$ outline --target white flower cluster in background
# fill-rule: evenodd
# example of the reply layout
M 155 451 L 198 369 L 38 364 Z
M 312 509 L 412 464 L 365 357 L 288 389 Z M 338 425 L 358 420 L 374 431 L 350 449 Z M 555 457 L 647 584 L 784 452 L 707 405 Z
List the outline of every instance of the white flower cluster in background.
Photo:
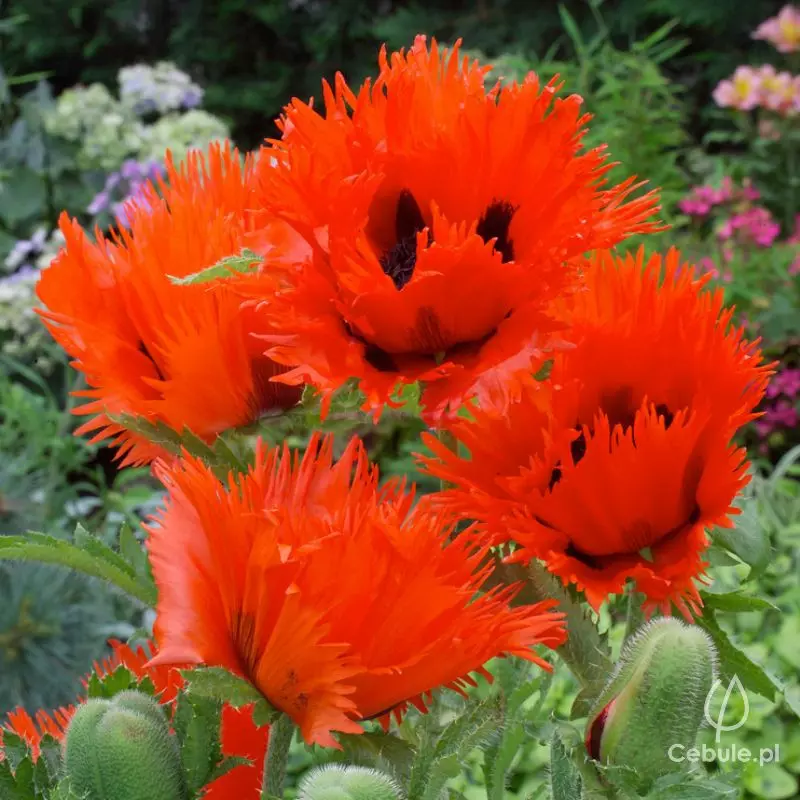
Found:
M 161 61 L 153 65 L 139 64 L 123 68 L 118 72 L 119 93 L 121 102 L 140 116 L 152 113 L 164 114 L 171 111 L 193 109 L 201 104 L 203 96 L 203 89 L 193 82 L 189 76 L 176 67 L 172 62 Z
M 115 172 L 128 160 L 144 162 L 162 161 L 168 148 L 179 162 L 191 148 L 204 148 L 211 142 L 228 138 L 230 130 L 222 120 L 197 107 L 203 99 L 203 90 L 171 62 L 159 62 L 153 66 L 139 64 L 121 69 L 118 74 L 119 98 L 114 97 L 101 83 L 74 87 L 63 92 L 57 99 L 45 122 L 49 133 L 80 144 L 77 160 L 82 169 Z
M 49 374 L 56 362 L 56 351 L 50 337 L 34 310 L 36 303 L 35 287 L 42 269 L 47 267 L 64 244 L 63 234 L 57 229 L 49 232 L 45 227 L 38 227 L 29 240 L 18 240 L 3 263 L 4 269 L 0 269 L 0 352 L 16 360 L 31 364 L 44 374 Z

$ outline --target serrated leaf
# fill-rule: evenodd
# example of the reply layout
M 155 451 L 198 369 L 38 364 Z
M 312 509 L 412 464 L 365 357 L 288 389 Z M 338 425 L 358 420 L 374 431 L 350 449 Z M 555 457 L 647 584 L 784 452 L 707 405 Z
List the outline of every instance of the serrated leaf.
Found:
M 39 749 L 40 753 L 38 762 L 44 765 L 47 771 L 48 780 L 49 784 L 54 784 L 60 773 L 61 765 L 62 743 L 47 733 L 42 738 L 39 744 Z
M 91 698 L 111 698 L 123 691 L 138 688 L 138 682 L 134 675 L 124 666 L 120 666 L 111 672 L 101 677 L 96 674 L 92 674 L 86 684 L 87 696 Z
M 763 598 L 749 596 L 739 591 L 720 593 L 702 590 L 701 594 L 704 604 L 720 611 L 739 612 L 757 611 L 778 610 L 774 604 Z
M 377 768 L 392 773 L 401 778 L 406 778 L 410 772 L 414 756 L 414 749 L 408 742 L 393 734 L 367 731 L 362 734 L 337 734 L 337 740 L 342 747 L 341 756 L 346 763 Z
M 127 563 L 131 565 L 136 576 L 148 575 L 148 562 L 147 553 L 143 545 L 137 538 L 133 530 L 128 524 L 123 524 L 120 530 L 119 537 L 119 544 L 120 554 Z
M 712 542 L 737 556 L 741 561 L 750 566 L 755 570 L 759 570 L 766 566 L 769 560 L 771 550 L 769 538 L 762 526 L 758 514 L 756 501 L 750 496 L 745 496 L 734 501 L 734 505 L 738 507 L 741 513 L 734 518 L 735 526 L 731 528 L 716 528 L 710 532 Z
M 644 800 L 736 800 L 739 796 L 739 788 L 727 783 L 725 777 L 710 778 L 693 773 L 689 774 L 681 773 L 672 773 L 657 780 Z
M 581 797 L 582 791 L 582 781 L 580 773 L 571 756 L 558 733 L 554 732 L 550 745 L 550 755 L 549 786 L 552 800 L 574 800 Z
M 216 280 L 234 277 L 238 274 L 248 274 L 256 272 L 262 260 L 261 256 L 250 250 L 244 249 L 241 254 L 228 256 L 219 260 L 216 264 L 197 272 L 184 277 L 169 276 L 170 281 L 176 285 L 191 285 L 212 282 Z
M 19 763 L 30 755 L 30 751 L 28 746 L 24 739 L 14 732 L 3 730 L 3 752 L 12 770 L 16 770 Z
M 426 730 L 410 773 L 409 786 L 409 798 L 427 800 L 437 800 L 448 778 L 453 777 L 453 764 L 460 770 L 460 764 L 475 747 L 484 745 L 499 732 L 503 719 L 500 700 L 494 699 L 486 702 L 473 702 L 437 736 Z
M 173 720 L 173 725 L 180 744 L 181 759 L 187 784 L 191 793 L 196 793 L 212 780 L 212 776 L 222 760 L 222 752 L 220 744 L 220 732 L 222 703 L 219 699 L 189 695 L 185 693 L 179 696 Z
M 0 560 L 32 561 L 59 565 L 108 582 L 148 606 L 155 606 L 158 591 L 152 582 L 134 574 L 132 569 L 117 553 L 94 537 L 90 537 L 91 544 L 78 545 L 40 532 L 30 531 L 20 536 L 0 535 Z
M 11 796 L 16 800 L 36 800 L 36 796 L 34 776 L 34 765 L 29 757 L 22 760 L 14 769 L 15 793 Z
M 252 766 L 253 762 L 248 758 L 237 756 L 226 756 L 215 767 L 209 777 L 207 783 L 210 784 L 239 766 Z
M 703 610 L 703 615 L 695 620 L 696 624 L 704 629 L 712 638 L 717 648 L 719 658 L 720 676 L 723 681 L 729 681 L 736 675 L 746 688 L 771 700 L 775 699 L 776 691 L 780 691 L 782 687 L 779 681 L 768 673 L 764 668 L 754 662 L 742 651 L 735 646 L 725 631 L 721 629 L 716 619 L 715 610 L 706 605 Z
M 236 431 L 228 431 L 209 444 L 188 429 L 179 433 L 161 421 L 154 422 L 124 414 L 110 418 L 124 428 L 146 439 L 174 456 L 179 457 L 185 452 L 204 461 L 219 479 L 224 481 L 230 472 L 239 473 L 245 472 L 249 465 L 248 457 L 236 453 L 226 437 L 235 438 Z
M 565 644 L 560 646 L 557 651 L 580 680 L 587 695 L 600 694 L 612 670 L 608 643 L 588 616 L 584 605 L 574 599 L 564 588 L 560 581 L 547 571 L 543 564 L 533 560 L 525 572 L 526 586 L 516 599 L 521 601 L 523 597 L 536 601 L 555 599 L 558 604 L 556 610 L 563 612 L 566 616 L 566 627 L 570 633 Z M 525 595 L 526 588 L 530 594 Z
M 273 708 L 252 684 L 220 667 L 199 667 L 180 671 L 187 683 L 186 693 L 191 697 L 214 699 L 237 708 L 253 704 L 253 720 L 257 726 L 269 724 L 278 718 L 281 712 Z

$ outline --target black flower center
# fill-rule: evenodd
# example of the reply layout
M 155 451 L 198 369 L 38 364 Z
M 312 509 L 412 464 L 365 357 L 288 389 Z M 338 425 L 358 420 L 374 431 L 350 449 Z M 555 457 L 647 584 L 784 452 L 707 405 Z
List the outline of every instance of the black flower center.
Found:
M 400 192 L 397 205 L 395 220 L 396 244 L 380 258 L 380 263 L 385 274 L 391 278 L 399 291 L 411 280 L 415 268 L 417 256 L 417 234 L 425 228 L 426 224 L 419 205 L 410 190 L 405 189 Z
M 495 200 L 485 210 L 477 225 L 476 231 L 486 243 L 494 239 L 494 249 L 501 254 L 503 263 L 514 260 L 514 252 L 513 243 L 509 237 L 509 228 L 516 208 L 508 202 Z
M 570 444 L 571 457 L 574 465 L 576 465 L 582 460 L 585 455 L 587 445 L 585 436 L 582 429 L 576 428 L 580 433 Z M 669 409 L 666 404 L 657 404 L 655 407 L 656 414 L 664 419 L 664 423 L 665 429 L 668 429 L 674 420 L 674 415 Z M 551 491 L 560 480 L 562 475 L 561 463 L 560 462 L 555 465 L 552 471 L 548 487 Z M 633 415 L 623 424 L 623 427 L 633 427 Z

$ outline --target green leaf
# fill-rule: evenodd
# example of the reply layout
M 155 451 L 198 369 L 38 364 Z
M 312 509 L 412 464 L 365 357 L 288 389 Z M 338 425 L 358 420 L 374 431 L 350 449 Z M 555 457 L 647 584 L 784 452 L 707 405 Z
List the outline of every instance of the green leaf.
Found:
M 187 784 L 192 794 L 198 793 L 212 778 L 223 759 L 220 743 L 220 734 L 222 701 L 216 698 L 185 694 L 179 696 L 173 720 L 173 725 L 180 744 L 181 757 Z
M 732 643 L 727 633 L 720 627 L 715 615 L 715 610 L 708 605 L 703 608 L 703 615 L 695 620 L 696 624 L 705 630 L 712 638 L 717 648 L 719 657 L 720 676 L 722 681 L 726 682 L 737 676 L 746 688 L 771 700 L 775 699 L 776 692 L 782 689 L 780 682 L 752 660 Z
M 397 736 L 389 733 L 367 731 L 362 734 L 337 734 L 337 740 L 342 747 L 342 760 L 347 763 L 362 766 L 368 766 L 390 772 L 405 779 L 410 773 L 414 755 L 414 749 L 409 743 Z
M 577 768 L 557 731 L 552 736 L 550 748 L 551 754 L 549 779 L 551 796 L 552 800 L 575 800 L 582 796 L 582 781 L 580 773 Z
M 408 793 L 410 800 L 438 800 L 447 780 L 459 773 L 461 763 L 475 747 L 486 746 L 491 739 L 498 734 L 503 722 L 503 713 L 498 699 L 484 702 L 473 702 L 467 705 L 466 709 L 438 735 L 426 728 L 410 773 Z
M 226 756 L 216 765 L 208 778 L 207 783 L 210 784 L 234 769 L 240 766 L 252 766 L 253 762 L 248 758 L 237 756 Z
M 24 739 L 15 733 L 3 730 L 3 752 L 10 765 L 12 770 L 16 770 L 19 763 L 29 756 L 30 752 L 29 748 Z
M 771 551 L 769 538 L 760 521 L 757 508 L 757 501 L 751 496 L 745 496 L 734 501 L 734 505 L 740 508 L 741 513 L 734 518 L 735 528 L 717 528 L 711 531 L 711 538 L 713 543 L 731 552 L 746 564 L 752 567 L 755 571 L 759 571 L 768 564 Z
M 153 582 L 143 576 L 136 576 L 133 569 L 121 556 L 95 537 L 90 537 L 82 546 L 39 532 L 30 531 L 21 536 L 0 536 L 0 560 L 32 561 L 59 565 L 108 582 L 147 606 L 154 606 L 157 599 L 157 591 Z
M 778 610 L 774 604 L 765 599 L 746 595 L 739 591 L 735 591 L 723 593 L 716 593 L 712 591 L 701 591 L 704 604 L 720 611 L 740 612 Z
M 216 280 L 229 278 L 239 274 L 247 274 L 256 272 L 262 260 L 261 256 L 250 250 L 244 249 L 241 254 L 225 257 L 212 266 L 184 277 L 169 276 L 170 281 L 177 285 L 189 285 L 212 282 Z
M 212 699 L 224 702 L 236 708 L 254 704 L 253 719 L 256 725 L 260 727 L 271 723 L 279 717 L 281 712 L 271 706 L 256 688 L 243 678 L 237 676 L 220 667 L 199 667 L 180 671 L 187 683 L 187 694 L 191 697 Z
M 236 431 L 229 431 L 223 436 L 218 436 L 212 444 L 208 444 L 187 428 L 180 434 L 162 422 L 151 422 L 142 418 L 125 415 L 120 415 L 111 419 L 128 430 L 139 435 L 177 457 L 181 456 L 185 452 L 204 461 L 220 480 L 225 480 L 231 471 L 241 474 L 247 470 L 252 453 L 247 445 L 242 448 L 244 452 L 236 452 L 235 445 Z
M 538 561 L 532 561 L 522 577 L 527 583 L 514 602 L 531 602 L 554 599 L 558 602 L 557 610 L 566 614 L 566 628 L 570 633 L 565 644 L 556 649 L 583 685 L 588 700 L 601 692 L 612 670 L 608 644 L 586 612 L 584 604 L 576 601 L 556 578 Z M 517 577 L 511 574 L 512 581 Z
M 657 780 L 650 791 L 646 796 L 646 800 L 736 800 L 739 796 L 740 792 L 739 788 L 728 781 L 735 780 L 735 776 L 724 776 L 712 778 L 694 773 L 689 774 L 681 773 L 672 773 Z
M 119 544 L 120 554 L 127 563 L 133 567 L 134 573 L 137 577 L 148 575 L 149 564 L 146 550 L 143 545 L 137 538 L 131 527 L 127 524 L 123 524 L 120 531 L 119 538 Z

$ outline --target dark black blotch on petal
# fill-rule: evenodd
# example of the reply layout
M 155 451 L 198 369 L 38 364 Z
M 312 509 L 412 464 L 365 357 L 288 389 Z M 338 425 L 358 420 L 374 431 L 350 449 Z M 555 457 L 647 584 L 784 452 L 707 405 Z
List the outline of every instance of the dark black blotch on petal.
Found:
M 395 221 L 396 244 L 385 254 L 381 257 L 380 262 L 384 273 L 391 278 L 399 291 L 411 280 L 416 265 L 417 251 L 416 235 L 425 228 L 426 224 L 419 205 L 410 190 L 405 189 L 400 192 L 397 205 Z
M 573 462 L 576 466 L 582 459 L 586 452 L 586 439 L 583 431 L 580 431 L 578 437 L 571 442 L 570 447 Z
M 157 362 L 147 347 L 144 341 L 140 340 L 137 350 L 141 353 L 150 361 L 154 368 L 159 379 L 160 380 L 164 381 L 165 377 L 160 368 Z
M 364 350 L 364 358 L 367 363 L 379 372 L 398 372 L 397 366 L 391 355 L 379 347 L 370 343 L 365 343 Z
M 509 228 L 516 208 L 507 201 L 494 201 L 485 210 L 477 225 L 476 231 L 486 243 L 495 238 L 494 249 L 501 254 L 503 263 L 514 260 L 514 252 L 513 243 L 509 237 Z
M 674 415 L 665 404 L 659 404 L 655 406 L 656 415 L 664 418 L 664 425 L 665 429 L 669 429 L 674 419 Z

